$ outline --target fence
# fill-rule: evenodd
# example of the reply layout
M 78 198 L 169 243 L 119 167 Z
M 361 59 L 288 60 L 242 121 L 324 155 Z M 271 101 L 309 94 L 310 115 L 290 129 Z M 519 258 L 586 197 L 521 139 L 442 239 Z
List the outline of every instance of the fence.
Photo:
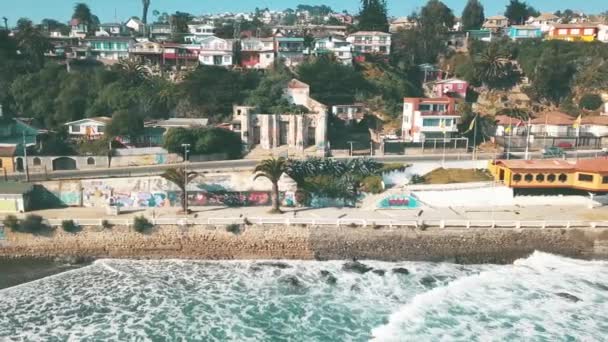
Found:
M 210 225 L 214 226 L 235 224 L 250 225 L 280 225 L 291 226 L 304 225 L 321 226 L 374 227 L 407 228 L 471 229 L 478 228 L 495 229 L 501 228 L 520 229 L 561 229 L 584 228 L 608 228 L 608 221 L 553 221 L 547 220 L 543 221 L 507 220 L 405 220 L 383 219 L 367 219 L 345 218 L 339 219 L 305 218 L 257 217 L 249 218 L 245 217 L 225 218 L 148 218 L 153 225 L 175 225 L 182 226 L 199 225 L 203 226 Z M 73 219 L 80 226 L 102 226 L 102 219 Z M 107 219 L 108 223 L 115 225 L 133 226 L 133 219 Z M 62 220 L 52 219 L 47 222 L 52 226 L 61 226 Z

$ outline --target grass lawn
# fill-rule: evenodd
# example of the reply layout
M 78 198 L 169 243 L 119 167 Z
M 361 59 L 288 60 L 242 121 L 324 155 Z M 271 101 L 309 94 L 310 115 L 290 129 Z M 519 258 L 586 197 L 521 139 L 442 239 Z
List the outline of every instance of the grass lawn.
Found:
M 442 184 L 459 183 L 476 182 L 491 181 L 492 179 L 491 175 L 486 170 L 468 169 L 450 169 L 438 168 L 425 175 L 424 176 L 424 184 Z

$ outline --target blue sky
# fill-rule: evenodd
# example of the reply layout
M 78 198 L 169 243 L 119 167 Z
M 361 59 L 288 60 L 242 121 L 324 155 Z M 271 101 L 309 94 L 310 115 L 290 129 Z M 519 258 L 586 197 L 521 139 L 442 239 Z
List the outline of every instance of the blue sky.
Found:
M 358 9 L 360 1 L 355 0 L 228 0 L 151 0 L 151 11 L 156 9 L 162 12 L 174 12 L 178 10 L 195 14 L 230 11 L 243 11 L 252 10 L 256 7 L 268 7 L 272 9 L 283 9 L 301 4 L 326 4 L 339 11 L 346 9 L 352 12 Z M 9 18 L 9 24 L 13 25 L 19 17 L 28 17 L 36 22 L 44 18 L 52 18 L 63 21 L 69 20 L 75 0 L 0 0 L 0 17 L 5 16 Z M 131 16 L 141 16 L 141 0 L 81 0 L 89 5 L 102 22 L 122 20 Z M 584 1 L 564 0 L 560 1 L 550 0 L 528 0 L 528 2 L 541 11 L 548 11 L 553 12 L 559 9 L 569 8 L 591 13 L 597 13 L 608 10 L 608 0 L 588 0 Z M 395 16 L 402 16 L 406 15 L 425 4 L 427 0 L 388 0 L 390 15 Z M 481 0 L 486 9 L 486 15 L 502 13 L 508 0 Z M 454 10 L 456 15 L 460 14 L 467 0 L 444 0 L 444 2 Z

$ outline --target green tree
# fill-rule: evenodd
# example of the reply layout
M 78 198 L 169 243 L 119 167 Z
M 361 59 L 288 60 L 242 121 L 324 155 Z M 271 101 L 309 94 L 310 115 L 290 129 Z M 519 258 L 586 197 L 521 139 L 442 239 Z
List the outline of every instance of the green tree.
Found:
M 532 73 L 528 74 L 532 82 L 531 89 L 536 100 L 546 101 L 557 106 L 566 98 L 570 95 L 572 82 L 577 70 L 575 66 L 574 61 L 569 59 L 560 53 L 559 44 L 548 49 L 543 50 L 542 54 L 537 63 Z
M 147 24 L 148 20 L 148 13 L 150 5 L 151 0 L 142 0 L 143 13 L 142 14 L 142 22 L 145 24 Z
M 170 168 L 165 171 L 161 176 L 161 177 L 174 184 L 180 189 L 181 193 L 181 200 L 182 212 L 186 213 L 187 202 L 186 189 L 188 184 L 199 176 L 197 172 L 192 171 L 186 172 L 184 168 Z
M 386 0 L 361 0 L 362 6 L 358 17 L 359 23 L 357 26 L 358 30 L 363 31 L 375 31 L 388 32 L 389 24 L 388 24 Z
M 185 129 L 187 128 L 173 128 L 168 130 L 164 136 L 163 147 L 172 153 L 183 154 L 184 150 L 182 144 L 190 144 L 191 154 L 205 154 L 226 153 L 227 157 L 231 159 L 235 159 L 240 158 L 242 151 L 242 143 L 240 135 L 234 132 L 225 129 L 212 127 L 206 128 Z
M 76 19 L 80 21 L 80 23 L 87 26 L 89 32 L 94 31 L 94 27 L 95 23 L 99 21 L 92 13 L 89 7 L 86 3 L 76 3 L 74 7 L 74 11 L 71 19 Z
M 596 110 L 600 108 L 603 104 L 603 100 L 602 99 L 599 95 L 595 94 L 586 94 L 581 97 L 581 98 L 579 102 L 579 107 L 586 110 Z
M 520 25 L 524 24 L 529 17 L 534 16 L 538 16 L 538 12 L 534 8 L 530 6 L 524 1 L 514 0 L 510 0 L 510 3 L 506 6 L 505 17 L 507 17 L 512 25 Z
M 463 11 L 461 19 L 463 28 L 463 30 L 472 30 L 479 29 L 485 21 L 484 8 L 482 4 L 477 0 L 469 0 L 466 5 Z
M 106 135 L 113 137 L 118 137 L 123 136 L 129 138 L 131 142 L 134 142 L 140 137 L 144 130 L 144 123 L 143 118 L 139 115 L 134 113 L 130 113 L 126 111 L 119 111 L 112 116 L 112 120 L 106 128 Z
M 150 76 L 149 70 L 142 64 L 136 60 L 128 59 L 124 58 L 119 61 L 115 66 L 119 72 L 120 77 L 121 77 L 126 85 L 131 86 L 135 86 L 139 85 Z
M 254 180 L 260 178 L 267 178 L 272 184 L 271 198 L 272 200 L 272 212 L 277 213 L 281 212 L 280 208 L 278 183 L 281 177 L 286 170 L 287 164 L 286 160 L 283 158 L 279 158 L 277 159 L 274 158 L 261 161 L 256 167 L 254 171 L 255 175 Z
M 518 83 L 521 77 L 520 73 L 510 60 L 508 56 L 504 54 L 496 43 L 491 43 L 475 60 L 474 66 L 475 68 L 475 78 L 481 81 L 484 85 L 490 89 L 510 89 Z
M 47 37 L 43 35 L 39 29 L 33 26 L 32 22 L 26 18 L 20 18 L 17 23 L 17 32 L 16 37 L 19 51 L 34 68 L 39 69 L 44 66 L 44 54 L 52 48 L 52 47 Z

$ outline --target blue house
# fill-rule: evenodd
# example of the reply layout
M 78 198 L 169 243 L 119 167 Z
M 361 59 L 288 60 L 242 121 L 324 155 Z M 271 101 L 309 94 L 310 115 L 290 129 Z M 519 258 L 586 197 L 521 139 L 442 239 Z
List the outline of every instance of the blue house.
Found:
M 542 33 L 540 27 L 530 26 L 523 26 L 515 25 L 508 28 L 508 35 L 512 40 L 525 39 L 529 39 L 542 38 Z

